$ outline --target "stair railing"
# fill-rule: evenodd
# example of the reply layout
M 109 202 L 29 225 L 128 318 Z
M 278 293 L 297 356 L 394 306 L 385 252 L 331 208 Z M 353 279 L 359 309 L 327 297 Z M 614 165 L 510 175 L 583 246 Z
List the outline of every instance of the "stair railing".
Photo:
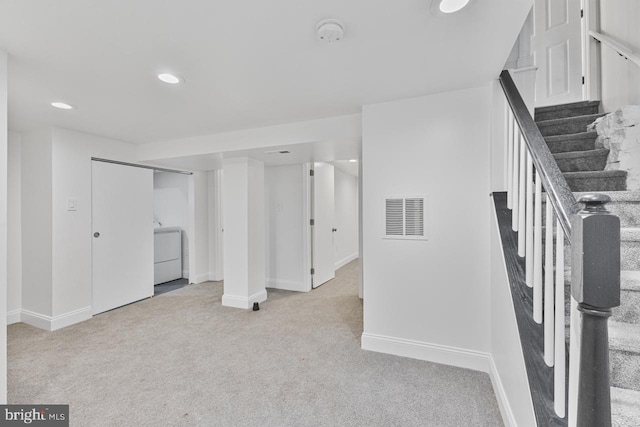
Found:
M 576 200 L 514 83 L 509 71 L 502 71 L 499 80 L 506 98 L 507 148 L 506 168 L 507 174 L 507 205 L 512 211 L 512 229 L 518 233 L 518 255 L 525 258 L 525 282 L 533 291 L 532 317 L 535 322 L 544 328 L 543 359 L 548 369 L 553 369 L 553 396 L 543 397 L 553 402 L 553 409 L 558 419 L 556 424 L 585 427 L 611 427 L 611 411 L 609 369 L 608 322 L 612 307 L 620 305 L 620 219 L 606 210 L 605 204 L 611 200 L 607 195 L 591 194 Z M 570 343 L 568 351 L 565 340 L 565 244 L 571 248 L 571 290 Z M 542 417 L 549 417 L 534 404 L 539 425 L 549 425 Z M 545 208 L 544 224 L 542 213 L 543 204 Z M 529 370 L 529 377 L 536 374 Z

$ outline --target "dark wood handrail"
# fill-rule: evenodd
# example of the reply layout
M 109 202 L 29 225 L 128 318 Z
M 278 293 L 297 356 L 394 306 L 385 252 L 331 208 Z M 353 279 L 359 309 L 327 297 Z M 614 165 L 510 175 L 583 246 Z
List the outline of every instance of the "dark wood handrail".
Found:
M 507 100 L 511 107 L 514 116 L 519 126 L 530 153 L 536 170 L 549 199 L 554 209 L 567 238 L 571 241 L 572 232 L 571 219 L 580 210 L 580 206 L 577 202 L 548 147 L 520 94 L 508 70 L 502 70 L 499 80 Z

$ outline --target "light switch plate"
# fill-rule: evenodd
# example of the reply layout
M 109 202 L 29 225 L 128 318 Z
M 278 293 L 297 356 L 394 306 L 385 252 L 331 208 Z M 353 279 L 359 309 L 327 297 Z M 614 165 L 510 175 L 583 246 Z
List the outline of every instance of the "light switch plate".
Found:
M 77 199 L 68 199 L 67 204 L 67 210 L 70 211 L 76 211 L 77 209 Z

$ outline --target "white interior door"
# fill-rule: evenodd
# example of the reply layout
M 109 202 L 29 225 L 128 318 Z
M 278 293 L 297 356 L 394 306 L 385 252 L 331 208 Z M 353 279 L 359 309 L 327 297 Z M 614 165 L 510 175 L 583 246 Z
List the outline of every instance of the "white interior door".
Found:
M 535 64 L 539 67 L 536 78 L 536 106 L 551 105 L 582 101 L 582 60 L 581 11 L 580 0 L 535 0 L 534 9 L 534 33 L 532 42 L 534 51 Z
M 92 161 L 92 258 L 93 292 L 92 301 L 93 315 L 118 307 L 152 296 L 154 276 L 153 207 L 153 171 L 149 169 Z
M 314 166 L 313 189 L 313 210 L 312 217 L 314 221 L 313 232 L 313 242 L 312 261 L 314 272 L 312 279 L 312 287 L 316 288 L 335 277 L 335 269 L 334 230 L 335 226 L 334 215 L 334 166 L 320 162 L 316 162 Z

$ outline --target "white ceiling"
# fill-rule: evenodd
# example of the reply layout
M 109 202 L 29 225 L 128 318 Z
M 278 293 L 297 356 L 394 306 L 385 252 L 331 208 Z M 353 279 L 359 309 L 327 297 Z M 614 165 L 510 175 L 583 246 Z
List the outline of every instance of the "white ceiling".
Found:
M 474 0 L 460 13 L 448 16 L 432 13 L 431 0 L 95 0 L 0 0 L 0 49 L 9 52 L 9 125 L 12 130 L 21 131 L 52 125 L 136 143 L 147 143 L 361 112 L 361 105 L 480 85 L 496 77 L 511 48 L 532 0 Z M 341 19 L 347 26 L 344 39 L 330 45 L 315 38 L 315 24 L 328 17 Z M 154 75 L 163 71 L 177 73 L 185 79 L 184 85 L 172 86 L 161 83 Z M 61 100 L 78 107 L 70 111 L 55 110 L 48 103 Z

